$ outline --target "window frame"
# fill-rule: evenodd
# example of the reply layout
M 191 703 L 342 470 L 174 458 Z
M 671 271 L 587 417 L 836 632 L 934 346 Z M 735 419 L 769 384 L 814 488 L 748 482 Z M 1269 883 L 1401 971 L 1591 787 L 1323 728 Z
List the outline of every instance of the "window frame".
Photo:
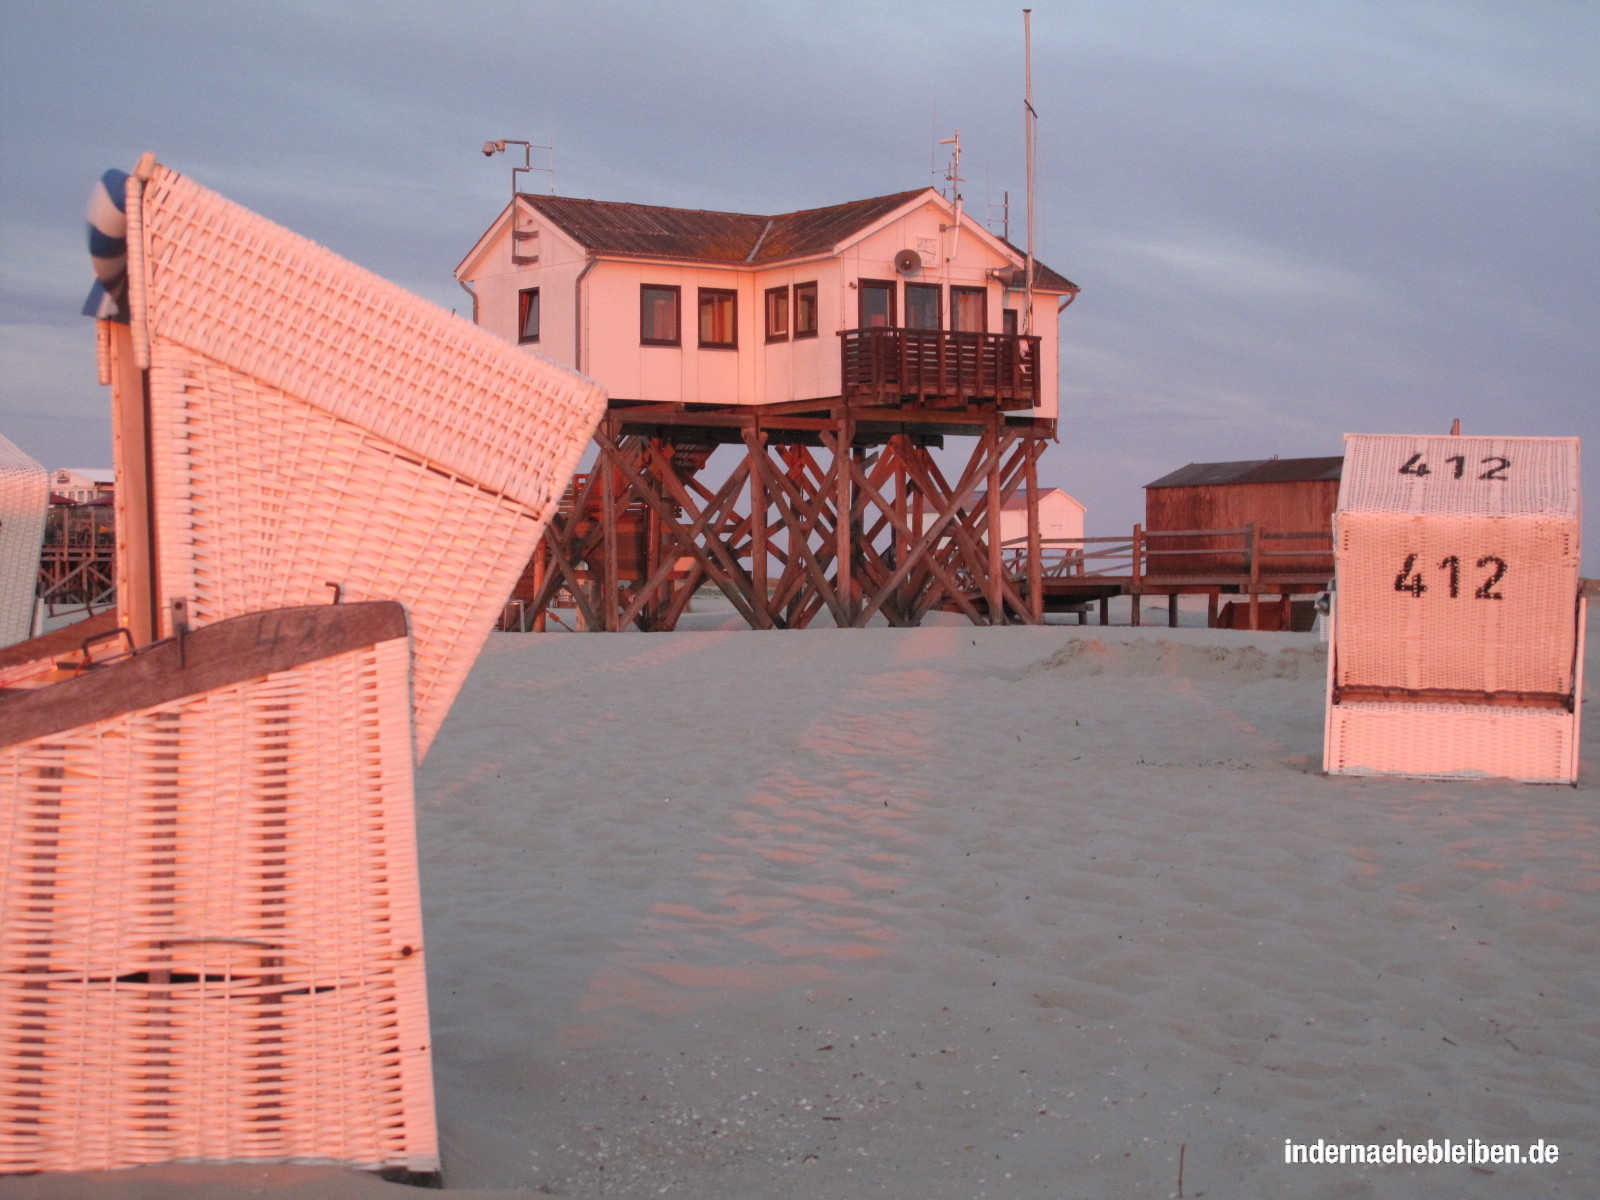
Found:
M 791 338 L 792 317 L 793 307 L 790 287 L 786 285 L 767 289 L 764 293 L 765 339 L 767 343 L 785 342 Z M 781 312 L 781 321 L 774 322 L 774 301 L 780 302 Z
M 868 289 L 888 292 L 888 323 L 880 328 L 897 328 L 897 289 L 895 281 L 860 277 L 857 281 L 858 293 L 858 328 L 864 330 L 876 328 L 881 326 L 869 326 L 866 321 L 865 302 Z
M 736 289 L 699 287 L 697 291 L 697 304 L 696 325 L 699 348 L 736 350 L 738 346 L 738 293 Z M 730 339 L 726 341 L 708 341 L 705 337 L 704 317 L 707 300 L 727 299 L 729 308 Z
M 907 282 L 904 286 L 905 329 L 920 332 L 938 332 L 944 328 L 944 304 L 943 287 L 937 283 L 921 283 Z M 910 325 L 913 294 L 920 296 L 933 296 L 933 323 L 929 325 Z
M 952 332 L 983 333 L 988 333 L 987 316 L 988 289 L 981 286 L 970 286 L 950 285 L 950 328 Z M 959 309 L 958 297 L 969 297 L 978 301 L 981 318 L 979 327 L 974 329 L 958 328 L 956 322 Z
M 804 338 L 814 338 L 819 336 L 820 317 L 817 280 L 794 284 L 791 304 L 791 317 L 792 337 L 796 340 Z M 809 296 L 809 312 L 811 324 L 808 329 L 801 328 L 801 300 L 802 292 Z
M 672 285 L 640 283 L 640 344 L 644 346 L 681 347 L 682 306 L 681 285 Z M 670 293 L 672 298 L 672 316 L 673 332 L 671 338 L 646 337 L 646 331 L 650 326 L 650 309 L 647 303 L 647 297 L 651 292 Z
M 1002 309 L 1002 333 L 1006 336 L 1018 336 L 1020 329 L 1020 311 L 1015 308 L 1007 307 Z
M 518 344 L 536 344 L 540 341 L 542 317 L 540 299 L 540 288 L 530 288 L 518 289 L 518 302 L 517 339 Z M 530 309 L 533 316 L 533 331 L 530 335 L 527 331 Z

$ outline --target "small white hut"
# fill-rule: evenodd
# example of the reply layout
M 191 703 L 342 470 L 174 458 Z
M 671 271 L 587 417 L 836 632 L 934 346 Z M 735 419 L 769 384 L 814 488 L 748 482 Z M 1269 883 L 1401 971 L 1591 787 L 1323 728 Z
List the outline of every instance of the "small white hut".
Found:
M 1087 507 L 1060 488 L 1040 489 L 1038 500 L 1040 538 L 1047 545 L 1054 541 L 1080 539 L 1084 538 L 1084 519 Z M 1020 491 L 1002 503 L 999 529 L 1002 543 L 1024 545 L 1027 537 L 1027 498 Z M 967 506 L 969 511 L 980 511 L 986 502 L 986 492 L 976 492 Z

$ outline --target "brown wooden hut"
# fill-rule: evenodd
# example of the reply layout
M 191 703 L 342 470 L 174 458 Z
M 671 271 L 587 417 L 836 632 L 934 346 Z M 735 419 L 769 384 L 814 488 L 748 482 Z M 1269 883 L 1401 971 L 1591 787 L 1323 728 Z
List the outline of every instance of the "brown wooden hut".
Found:
M 1283 575 L 1332 577 L 1331 519 L 1337 503 L 1343 458 L 1338 456 L 1190 464 L 1146 485 L 1146 542 L 1152 552 L 1145 567 L 1148 577 L 1248 575 L 1241 535 L 1160 538 L 1160 531 L 1241 530 L 1254 525 L 1263 557 L 1259 569 L 1264 580 Z M 1284 538 L 1282 534 L 1315 533 L 1314 538 Z M 1194 553 L 1163 553 L 1180 550 Z

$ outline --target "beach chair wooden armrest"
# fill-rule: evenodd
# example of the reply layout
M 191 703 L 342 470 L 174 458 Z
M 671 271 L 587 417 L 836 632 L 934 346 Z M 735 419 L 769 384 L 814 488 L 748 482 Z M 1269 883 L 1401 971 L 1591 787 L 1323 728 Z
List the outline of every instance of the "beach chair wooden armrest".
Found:
M 404 606 L 391 600 L 347 604 L 293 607 L 246 614 L 152 644 L 131 656 L 46 687 L 0 696 L 0 747 L 13 745 L 259 677 L 407 635 L 408 625 Z M 62 642 L 57 651 L 76 649 L 87 621 L 33 641 L 42 642 L 74 630 L 81 635 Z
M 108 609 L 71 624 L 8 646 L 0 647 L 0 687 L 5 687 L 50 671 L 61 657 L 79 652 L 86 641 L 113 632 L 117 627 L 117 613 Z

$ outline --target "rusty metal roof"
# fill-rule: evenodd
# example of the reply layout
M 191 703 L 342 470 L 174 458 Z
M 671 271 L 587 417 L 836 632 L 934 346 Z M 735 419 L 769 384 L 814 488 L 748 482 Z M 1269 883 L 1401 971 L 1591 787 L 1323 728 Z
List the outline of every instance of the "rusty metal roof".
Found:
M 523 194 L 520 198 L 554 222 L 587 249 L 599 253 L 638 255 L 720 262 L 743 262 L 758 245 L 770 218 L 752 215 L 691 210 L 557 196 Z
M 1341 478 L 1343 456 L 1288 459 L 1277 458 L 1211 463 L 1191 463 L 1146 485 L 1147 488 L 1209 486 L 1243 484 L 1322 481 L 1337 481 Z
M 1076 292 L 1080 291 L 1079 287 L 1068 279 L 1036 259 L 1033 265 L 1034 283 L 1036 287 L 1054 291 L 1067 291 Z M 1002 242 L 1022 260 L 1026 260 L 1026 251 L 1001 237 Z M 1023 273 L 1019 272 L 1018 279 L 1022 278 Z
M 837 245 L 931 189 L 922 188 L 838 205 L 771 216 L 684 209 L 548 195 L 521 193 L 520 198 L 594 253 L 757 266 L 831 252 Z M 1077 291 L 1076 284 L 1036 261 L 1036 286 L 1051 290 Z

